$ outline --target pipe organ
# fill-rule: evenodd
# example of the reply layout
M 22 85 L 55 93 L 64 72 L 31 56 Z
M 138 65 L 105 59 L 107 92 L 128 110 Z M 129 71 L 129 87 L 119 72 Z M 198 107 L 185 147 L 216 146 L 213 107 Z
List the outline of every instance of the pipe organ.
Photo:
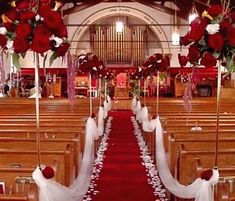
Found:
M 102 59 L 106 64 L 113 63 L 122 63 L 129 64 L 133 66 L 140 66 L 144 62 L 147 45 L 147 27 L 139 26 L 132 26 L 124 25 L 123 32 L 119 33 L 116 32 L 116 28 L 113 24 L 113 26 L 98 26 L 94 27 L 94 26 L 90 28 L 90 35 L 92 52 Z

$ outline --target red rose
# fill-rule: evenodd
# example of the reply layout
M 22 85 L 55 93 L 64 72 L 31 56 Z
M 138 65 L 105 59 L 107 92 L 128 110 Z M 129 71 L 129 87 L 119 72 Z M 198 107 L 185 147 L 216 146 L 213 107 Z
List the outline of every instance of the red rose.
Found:
M 185 56 L 181 56 L 181 54 L 178 54 L 178 60 L 180 64 L 181 67 L 187 66 L 186 65 L 188 62 L 188 58 Z
M 224 8 L 220 5 L 213 5 L 211 6 L 206 10 L 210 16 L 215 17 L 222 13 L 223 9 Z
M 187 56 L 189 61 L 190 61 L 191 64 L 193 64 L 197 63 L 200 57 L 200 51 L 196 45 L 194 44 L 189 47 L 189 52 Z
M 184 45 L 185 46 L 189 45 L 192 41 L 190 38 L 190 34 L 189 31 L 186 35 L 181 38 L 180 39 L 180 44 Z
M 63 25 L 63 23 L 60 13 L 54 11 L 50 11 L 52 12 L 46 16 L 45 15 L 44 21 L 45 25 L 49 28 L 53 30 L 56 30 L 62 23 Z
M 29 48 L 29 44 L 25 39 L 20 37 L 16 37 L 13 44 L 14 50 L 14 52 L 18 53 L 22 53 L 26 52 Z
M 38 36 L 36 35 L 33 40 L 31 45 L 31 49 L 36 52 L 38 53 L 42 53 L 41 54 L 49 50 L 51 47 L 50 41 L 48 37 L 46 36 Z
M 16 9 L 12 9 L 5 14 L 9 19 L 10 20 L 13 22 L 17 19 L 17 13 Z
M 211 53 L 207 52 L 207 54 L 206 52 L 202 58 L 200 63 L 206 67 L 212 67 L 216 66 L 217 59 L 216 61 L 216 59 Z
M 167 67 L 169 66 L 169 63 L 167 59 L 165 58 L 163 58 L 159 64 L 158 62 L 158 67 L 159 71 L 167 71 Z
M 46 15 L 47 16 L 51 11 L 51 8 L 48 6 L 39 6 L 38 11 L 39 15 L 43 17 L 44 19 Z
M 157 61 L 163 59 L 163 55 L 159 53 L 156 53 L 152 56 L 154 56 L 154 59 L 155 57 Z
M 43 176 L 47 179 L 50 179 L 54 177 L 55 173 L 54 174 L 54 169 L 52 167 L 46 166 L 42 171 Z
M 26 11 L 24 12 L 20 12 L 19 15 L 19 21 L 26 21 L 30 20 L 34 18 L 36 14 L 34 12 L 30 11 Z
M 46 5 L 50 4 L 51 0 L 40 0 L 40 3 L 44 5 Z
M 67 29 L 65 25 L 64 24 L 60 24 L 60 26 L 56 29 L 55 33 L 54 31 L 55 36 L 62 38 L 67 38 L 68 36 Z
M 26 38 L 30 35 L 32 30 L 31 26 L 27 23 L 21 23 L 16 27 L 15 31 L 18 37 L 25 38 Z
M 34 33 L 35 36 L 41 36 L 48 37 L 48 38 L 53 34 L 47 29 L 48 28 L 43 25 L 40 25 L 36 27 Z
M 207 181 L 209 181 L 213 174 L 213 170 L 212 169 L 208 169 L 208 170 L 203 171 L 201 175 L 201 179 L 203 179 Z
M 232 27 L 231 23 L 227 21 L 225 21 L 225 20 L 220 23 L 220 28 L 221 32 L 226 33 L 228 33 L 226 32 L 232 28 Z
M 0 34 L 0 45 L 3 49 L 6 45 L 7 43 L 7 37 L 6 39 L 5 35 Z
M 61 24 L 63 24 L 63 23 L 60 13 L 56 12 L 52 10 L 51 9 L 49 6 L 40 6 L 38 10 L 38 13 L 44 18 L 44 22 L 46 26 L 50 29 L 54 30 L 58 30 L 57 29 Z
M 96 116 L 93 112 L 91 115 L 91 119 L 92 117 L 94 119 Z
M 228 31 L 227 38 L 228 44 L 232 46 L 235 46 L 235 28 L 234 27 L 232 28 Z
M 190 39 L 195 41 L 199 41 L 204 35 L 205 30 L 206 26 L 206 22 L 200 19 L 201 18 L 197 18 L 193 21 L 192 22 L 190 26 L 191 26 L 191 29 L 188 36 L 189 38 Z
M 22 11 L 23 10 L 28 9 L 30 2 L 31 1 L 25 0 L 22 1 L 22 0 L 21 1 L 17 1 L 16 4 L 16 8 L 18 11 Z
M 53 30 L 55 29 L 56 30 L 62 23 L 63 25 L 63 22 L 61 18 L 60 13 L 54 12 L 55 11 L 51 12 L 51 14 L 44 18 L 44 22 L 47 27 Z
M 3 24 L 4 26 L 7 30 L 12 32 L 13 30 L 14 32 L 15 25 L 13 23 L 7 22 Z
M 67 43 L 63 43 L 57 48 L 56 49 L 57 56 L 64 56 L 67 51 L 69 47 L 69 44 Z
M 208 39 L 208 43 L 209 47 L 213 48 L 214 50 L 219 51 L 223 48 L 224 44 L 224 38 L 222 34 L 221 33 L 217 33 L 215 34 L 209 35 Z

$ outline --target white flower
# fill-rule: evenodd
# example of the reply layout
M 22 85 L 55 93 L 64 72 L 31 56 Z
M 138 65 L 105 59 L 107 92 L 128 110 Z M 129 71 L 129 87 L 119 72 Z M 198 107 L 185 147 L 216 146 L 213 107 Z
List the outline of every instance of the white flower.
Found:
M 6 45 L 7 49 L 11 49 L 13 46 L 13 41 L 8 40 Z
M 49 40 L 54 40 L 56 43 L 55 47 L 58 47 L 62 44 L 63 40 L 62 39 L 58 37 L 53 36 L 49 38 L 51 39 Z
M 36 21 L 43 20 L 43 19 L 38 13 L 35 17 L 35 19 Z
M 210 34 L 214 34 L 218 32 L 220 28 L 220 25 L 218 24 L 208 24 L 206 28 L 206 31 Z
M 4 27 L 0 27 L 0 34 L 5 35 L 7 33 L 7 29 Z

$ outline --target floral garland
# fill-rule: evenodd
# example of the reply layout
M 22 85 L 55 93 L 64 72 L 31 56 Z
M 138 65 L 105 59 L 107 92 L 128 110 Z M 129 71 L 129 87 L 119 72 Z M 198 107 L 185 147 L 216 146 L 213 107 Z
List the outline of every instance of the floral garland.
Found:
M 96 154 L 97 154 L 97 156 L 94 162 L 93 169 L 93 173 L 91 176 L 91 180 L 88 191 L 86 195 L 83 200 L 84 201 L 88 201 L 92 200 L 92 195 L 95 195 L 99 193 L 99 191 L 95 190 L 96 184 L 96 183 L 99 178 L 100 173 L 103 167 L 103 164 L 105 156 L 104 154 L 108 147 L 108 143 L 107 142 L 109 138 L 109 135 L 111 131 L 111 122 L 113 118 L 112 117 L 108 117 L 104 134 L 98 150 Z
M 151 159 L 149 151 L 147 147 L 146 143 L 143 138 L 137 122 L 135 118 L 132 115 L 131 120 L 133 122 L 134 128 L 134 133 L 136 136 L 141 152 L 141 157 L 143 160 L 143 164 L 145 167 L 147 172 L 148 172 L 147 176 L 149 177 L 148 182 L 153 187 L 154 191 L 154 195 L 158 197 L 160 201 L 164 201 L 168 200 L 166 193 L 166 191 L 162 184 L 160 179 L 158 175 L 158 172 L 154 164 L 154 161 Z
M 235 71 L 235 12 L 230 12 L 229 5 L 222 2 L 222 4 L 212 5 L 207 8 L 202 14 L 202 17 L 198 17 L 190 23 L 190 29 L 187 33 L 181 40 L 181 44 L 187 46 L 189 45 L 188 54 L 187 56 L 183 56 L 179 55 L 179 62 L 181 66 L 185 66 L 188 61 L 195 66 L 199 64 L 208 67 L 213 67 L 217 65 L 217 60 L 221 61 L 222 66 L 226 67 L 229 72 Z
M 45 58 L 47 57 L 43 54 L 49 50 L 53 52 L 50 59 L 50 66 L 56 57 L 64 56 L 67 51 L 69 47 L 69 43 L 66 40 L 68 36 L 67 29 L 61 17 L 61 15 L 58 11 L 62 4 L 62 3 L 58 1 L 44 0 L 20 0 L 12 3 L 10 9 L 6 13 L 2 15 L 2 23 L 0 26 L 0 47 L 5 51 L 13 53 L 13 62 L 15 66 L 19 67 L 19 59 L 21 55 L 24 58 L 27 51 L 32 49 L 32 51 L 41 54 Z

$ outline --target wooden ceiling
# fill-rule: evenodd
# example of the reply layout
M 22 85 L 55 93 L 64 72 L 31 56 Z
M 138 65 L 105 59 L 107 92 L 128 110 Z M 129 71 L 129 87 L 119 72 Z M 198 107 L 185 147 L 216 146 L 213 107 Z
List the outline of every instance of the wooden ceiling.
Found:
M 115 2 L 122 2 L 122 6 L 124 2 L 137 2 L 142 4 L 159 10 L 159 9 L 163 10 L 163 11 L 173 15 L 175 13 L 174 9 L 167 7 L 166 5 L 170 2 L 176 3 L 178 8 L 179 8 L 179 12 L 178 10 L 176 15 L 186 19 L 188 16 L 190 10 L 191 10 L 193 3 L 195 4 L 196 8 L 200 14 L 205 9 L 209 2 L 211 4 L 221 3 L 221 0 L 193 0 L 195 1 L 187 0 L 159 0 L 155 1 L 151 0 L 60 0 L 58 1 L 62 1 L 64 5 L 70 3 L 72 3 L 70 8 L 64 10 L 64 15 L 68 15 L 72 13 L 80 11 L 95 5 L 99 3 L 105 2 L 111 4 Z M 14 0 L 0 0 L 0 14 L 2 14 L 7 11 L 10 7 L 11 2 L 14 1 Z M 235 7 L 235 2 L 234 0 L 230 0 L 231 7 Z M 17 2 L 18 1 L 22 1 L 20 0 L 15 0 Z M 228 0 L 222 0 L 225 1 L 230 1 Z

